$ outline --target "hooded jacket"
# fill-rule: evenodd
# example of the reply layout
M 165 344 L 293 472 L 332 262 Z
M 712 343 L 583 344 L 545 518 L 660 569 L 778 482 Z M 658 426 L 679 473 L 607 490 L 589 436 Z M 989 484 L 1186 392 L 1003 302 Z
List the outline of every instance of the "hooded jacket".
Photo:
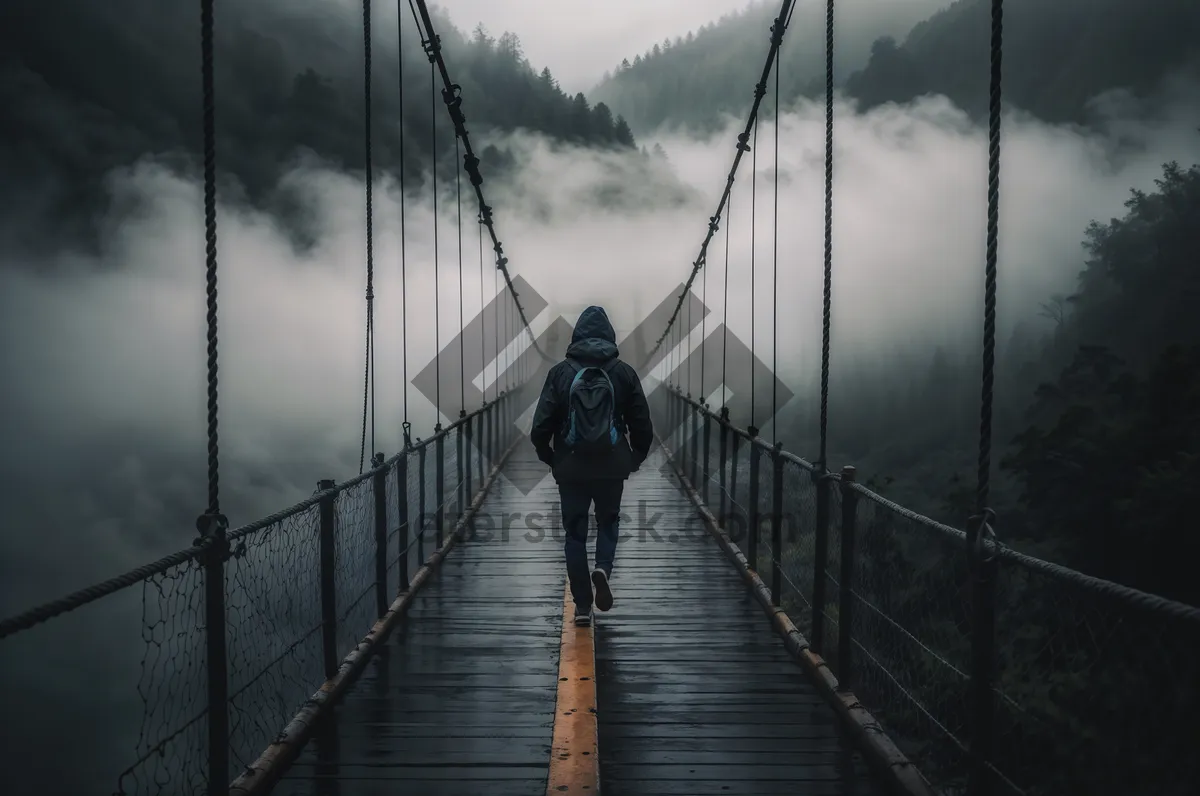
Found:
M 606 366 L 613 384 L 617 425 L 620 435 L 615 450 L 602 456 L 577 457 L 567 449 L 563 439 L 568 407 L 568 392 L 576 371 L 566 360 L 553 366 L 547 375 L 533 419 L 530 437 L 540 460 L 550 466 L 557 482 L 593 480 L 624 479 L 638 469 L 648 454 L 653 440 L 653 431 L 648 404 L 638 375 L 631 366 L 620 360 L 614 329 L 603 308 L 590 305 L 579 317 L 565 356 L 583 365 Z

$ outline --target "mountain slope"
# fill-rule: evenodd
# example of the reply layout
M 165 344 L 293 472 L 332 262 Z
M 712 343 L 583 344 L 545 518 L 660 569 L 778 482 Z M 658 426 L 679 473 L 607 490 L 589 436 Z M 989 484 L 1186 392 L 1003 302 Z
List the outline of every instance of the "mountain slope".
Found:
M 760 76 L 770 40 L 770 27 L 780 7 L 778 0 L 756 0 L 742 9 L 674 40 L 655 45 L 645 52 L 628 58 L 588 93 L 596 100 L 604 102 L 626 118 L 636 132 L 646 132 L 665 124 L 712 130 L 722 111 L 742 116 L 752 102 L 754 85 Z M 851 5 L 836 11 L 835 73 L 842 76 L 867 63 L 872 42 L 880 35 L 902 35 L 949 0 L 916 0 L 904 3 Z M 818 78 L 824 87 L 826 3 L 822 0 L 798 0 L 781 49 L 781 98 L 788 103 Z M 773 84 L 764 102 L 764 107 L 772 106 Z
M 191 7 L 154 0 L 114 0 L 105 4 L 68 0 L 50 5 L 29 0 L 7 0 L 0 8 L 0 178 L 7 189 L 0 203 L 0 215 L 34 244 L 36 220 L 53 219 L 56 235 L 90 235 L 90 219 L 106 200 L 105 174 L 151 154 L 195 166 L 201 142 L 200 20 Z M 215 25 L 215 108 L 218 168 L 237 178 L 251 203 L 267 202 L 297 152 L 310 151 L 336 168 L 361 171 L 364 166 L 363 120 L 365 111 L 361 19 L 348 8 L 314 0 L 292 0 L 287 4 L 238 4 L 220 8 Z M 603 105 L 590 106 L 584 96 L 567 97 L 547 70 L 535 74 L 512 33 L 493 39 L 480 29 L 469 39 L 435 12 L 435 21 L 452 78 L 461 85 L 469 132 L 476 141 L 491 130 L 529 129 L 581 144 L 634 148 L 634 140 L 625 124 Z M 419 181 L 432 156 L 431 125 L 436 122 L 440 168 L 456 170 L 452 132 L 437 82 L 431 99 L 430 68 L 410 18 L 405 17 L 403 114 L 405 172 Z M 373 166 L 393 172 L 400 167 L 400 99 L 395 20 L 377 19 L 373 26 Z
M 1151 93 L 1166 75 L 1200 64 L 1200 2 L 1186 0 L 1066 0 L 1010 0 L 1004 6 L 1004 100 L 1050 122 L 1085 122 L 1089 120 L 1088 101 L 1107 90 L 1124 87 L 1139 96 Z M 973 115 L 984 113 L 988 104 L 990 7 L 988 0 L 957 0 L 954 5 L 916 26 L 901 45 L 887 38 L 876 42 L 868 66 L 847 80 L 846 93 L 859 99 L 864 110 L 888 102 L 904 102 L 926 93 L 942 93 Z

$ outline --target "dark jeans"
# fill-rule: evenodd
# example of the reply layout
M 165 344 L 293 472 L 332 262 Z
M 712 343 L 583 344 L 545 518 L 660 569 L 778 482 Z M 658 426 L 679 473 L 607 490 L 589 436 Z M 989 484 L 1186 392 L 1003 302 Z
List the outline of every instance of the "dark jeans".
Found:
M 619 531 L 620 506 L 624 483 L 622 479 L 592 481 L 559 483 L 562 519 L 565 532 L 565 558 L 572 595 L 577 611 L 584 613 L 591 608 L 593 595 L 587 558 L 588 511 L 594 501 L 598 532 L 594 566 L 611 575 Z

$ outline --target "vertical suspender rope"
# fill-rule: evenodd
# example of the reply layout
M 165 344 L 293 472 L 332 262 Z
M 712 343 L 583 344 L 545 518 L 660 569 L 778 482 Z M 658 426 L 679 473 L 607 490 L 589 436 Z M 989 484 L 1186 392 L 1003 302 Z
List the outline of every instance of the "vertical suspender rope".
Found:
M 372 192 L 373 184 L 371 129 L 371 15 L 370 0 L 363 0 L 364 72 L 365 203 L 366 207 L 366 342 L 362 428 L 360 448 L 360 475 L 364 468 L 368 412 L 368 397 L 370 405 L 372 450 L 375 451 L 375 412 L 373 366 L 373 223 Z
M 403 405 L 402 424 L 403 446 L 406 451 L 411 445 L 411 425 L 408 412 L 408 388 L 407 365 L 408 359 L 407 320 L 406 249 L 405 209 L 405 173 L 407 166 L 405 154 L 404 75 L 403 14 L 399 4 L 402 0 L 397 1 L 397 23 L 399 74 L 398 86 L 400 113 L 399 139 L 400 179 L 400 242 L 401 264 L 401 290 L 403 323 L 402 328 L 402 375 Z
M 456 168 L 455 173 L 457 214 L 458 266 L 459 307 L 460 325 L 459 333 L 460 363 L 460 408 L 459 417 L 465 417 L 466 413 L 465 402 L 465 336 L 464 313 L 463 272 L 462 245 L 462 210 L 461 187 L 461 171 Z M 457 165 L 460 154 L 459 138 L 456 134 L 455 141 L 455 161 Z
M 1001 120 L 1002 34 L 1003 0 L 992 0 L 989 129 L 988 205 L 987 218 L 983 357 L 977 499 L 976 509 L 982 516 L 988 509 L 991 454 L 991 434 L 993 393 L 998 240 Z
M 690 338 L 692 330 L 692 296 L 691 289 L 685 286 L 685 299 L 687 302 L 687 327 L 686 334 L 681 326 L 680 336 L 685 339 L 681 352 L 681 356 L 685 357 L 687 386 L 686 395 L 691 396 L 693 389 L 693 383 L 691 379 L 692 373 L 692 359 L 690 348 Z
M 750 372 L 750 421 L 747 430 L 752 436 L 757 436 L 757 429 L 755 424 L 756 412 L 756 375 L 755 371 L 756 355 L 756 268 L 756 197 L 758 120 L 756 116 L 753 134 L 753 141 L 751 146 L 752 158 L 751 205 L 751 235 L 750 258 L 751 284 L 751 356 L 748 365 Z
M 778 441 L 777 394 L 777 352 L 779 342 L 777 332 L 778 278 L 778 205 L 779 163 L 779 125 L 781 110 L 779 102 L 780 69 L 776 68 L 775 73 L 774 163 L 773 237 L 772 312 L 773 329 L 772 334 L 772 412 L 771 419 L 773 444 Z
M 967 790 L 974 796 L 990 796 L 995 770 L 991 762 L 994 730 L 995 618 L 996 537 L 993 525 L 995 513 L 989 506 L 991 453 L 998 245 L 1002 78 L 1002 22 L 1003 0 L 991 0 L 989 130 L 989 146 L 982 368 L 976 510 L 968 522 L 967 542 L 972 582 L 972 678 L 970 744 L 972 763 Z
M 821 382 L 820 413 L 820 441 L 818 471 L 828 471 L 827 448 L 828 395 L 829 389 L 831 320 L 832 253 L 832 219 L 833 141 L 834 119 L 833 94 L 834 84 L 833 80 L 834 14 L 835 0 L 827 0 L 826 39 L 826 120 L 825 165 L 824 267 Z
M 479 271 L 480 281 L 479 285 L 480 305 L 480 329 L 481 379 L 483 383 L 482 398 L 485 405 L 487 400 L 487 383 L 486 370 L 489 360 L 486 354 L 486 330 L 485 316 L 486 312 L 484 278 L 483 241 L 482 208 L 479 209 L 477 226 L 479 253 Z
M 730 248 L 731 223 L 732 199 L 726 213 L 726 232 L 724 270 L 724 277 L 722 322 L 722 362 L 721 371 L 722 409 L 726 408 L 726 384 L 727 344 L 729 320 L 728 315 L 729 254 Z
M 698 399 L 701 404 L 705 404 L 706 395 L 705 390 L 705 371 L 706 355 L 705 351 L 706 337 L 707 295 L 707 275 L 708 269 L 707 262 L 702 274 L 701 317 L 700 373 L 700 387 Z
M 440 274 L 438 244 L 438 214 L 437 155 L 436 121 L 437 117 L 435 80 L 436 76 L 433 58 L 430 54 L 430 81 L 432 160 L 433 217 L 434 233 L 434 275 L 435 297 L 435 390 L 435 431 L 440 431 L 442 418 L 440 396 L 441 381 L 440 376 L 440 287 L 439 278 Z
M 214 9 L 214 0 L 201 0 L 201 17 L 204 189 L 206 255 L 207 391 L 207 509 L 195 522 L 201 538 L 210 544 L 204 555 L 204 613 L 209 623 L 222 621 L 216 618 L 225 615 L 225 562 L 229 548 L 226 533 L 228 521 L 221 513 L 219 500 L 217 262 L 215 150 Z M 225 792 L 229 767 L 229 728 L 227 650 L 226 629 L 223 623 L 218 627 L 209 626 L 205 646 L 207 690 L 208 793 L 214 796 Z
M 204 199 L 206 251 L 207 386 L 207 467 L 208 487 L 207 514 L 220 515 L 219 484 L 218 406 L 218 330 L 217 313 L 218 303 L 215 156 L 215 115 L 213 55 L 213 0 L 201 0 L 202 33 L 203 135 L 204 159 Z

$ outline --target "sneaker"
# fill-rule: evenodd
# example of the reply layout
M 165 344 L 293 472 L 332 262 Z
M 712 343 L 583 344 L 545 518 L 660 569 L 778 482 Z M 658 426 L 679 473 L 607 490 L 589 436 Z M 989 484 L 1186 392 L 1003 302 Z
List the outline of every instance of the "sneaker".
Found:
M 613 606 L 613 596 L 608 581 L 608 577 L 604 570 L 598 568 L 593 571 L 591 578 L 595 589 L 595 599 L 596 607 L 603 611 L 608 611 Z
M 590 608 L 587 612 L 581 613 L 577 612 L 574 619 L 575 625 L 579 627 L 586 627 L 592 625 L 592 612 Z

